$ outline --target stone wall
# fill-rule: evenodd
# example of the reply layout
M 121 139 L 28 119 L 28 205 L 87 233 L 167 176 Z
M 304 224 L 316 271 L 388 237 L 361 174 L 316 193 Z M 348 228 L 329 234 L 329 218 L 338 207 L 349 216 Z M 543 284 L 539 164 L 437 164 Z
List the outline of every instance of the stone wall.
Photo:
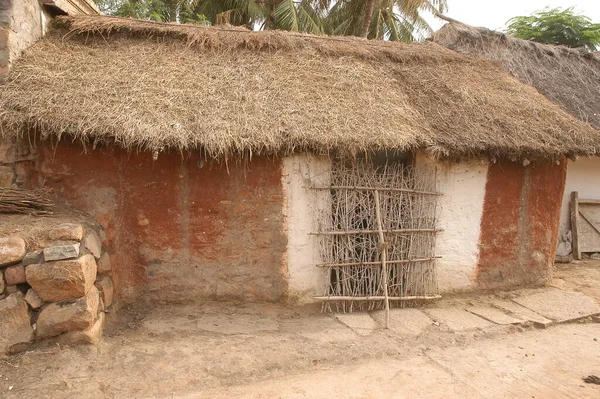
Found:
M 40 239 L 32 240 L 25 235 L 25 239 L 19 235 L 0 237 L 0 353 L 13 352 L 23 349 L 35 341 L 58 337 L 63 343 L 96 343 L 100 339 L 105 319 L 105 312 L 110 311 L 113 300 L 113 288 L 110 259 L 104 251 L 100 237 L 96 231 L 84 228 L 81 223 L 61 223 L 49 227 Z
M 37 159 L 37 153 L 35 149 L 25 143 L 8 141 L 0 138 L 0 188 L 13 188 L 21 186 L 27 180 L 27 170 L 31 170 Z

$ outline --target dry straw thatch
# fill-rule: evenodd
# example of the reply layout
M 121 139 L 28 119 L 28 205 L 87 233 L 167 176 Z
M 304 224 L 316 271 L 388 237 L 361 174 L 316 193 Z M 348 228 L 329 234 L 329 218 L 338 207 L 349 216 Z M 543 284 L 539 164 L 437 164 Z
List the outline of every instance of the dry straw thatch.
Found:
M 592 53 L 560 46 L 545 45 L 511 37 L 502 33 L 480 28 L 475 28 L 460 24 L 452 23 L 446 25 L 435 34 L 434 41 L 446 47 L 464 54 L 501 62 L 512 74 L 523 82 L 533 86 L 572 115 L 600 129 L 600 52 Z
M 50 34 L 31 48 L 16 64 L 0 94 L 0 125 L 4 136 L 24 135 L 35 131 L 43 137 L 69 136 L 89 143 L 110 142 L 127 148 L 201 150 L 212 156 L 240 153 L 286 153 L 303 150 L 350 153 L 385 149 L 408 150 L 424 148 L 434 155 L 457 157 L 481 156 L 558 158 L 566 154 L 595 154 L 600 147 L 600 133 L 571 117 L 532 88 L 522 84 L 494 63 L 464 56 L 433 43 L 403 44 L 347 38 L 329 38 L 272 31 L 262 32 L 174 25 L 107 17 L 61 17 Z

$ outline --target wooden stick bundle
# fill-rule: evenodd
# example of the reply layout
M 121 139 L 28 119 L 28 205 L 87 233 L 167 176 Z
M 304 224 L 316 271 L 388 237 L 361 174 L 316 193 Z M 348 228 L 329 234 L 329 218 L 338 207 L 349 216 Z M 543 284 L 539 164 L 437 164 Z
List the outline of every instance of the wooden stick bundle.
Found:
M 23 189 L 16 189 L 0 188 L 0 213 L 26 214 L 39 215 L 45 215 L 52 214 L 51 210 L 54 204 L 49 197 L 50 190 L 46 189 L 29 190 Z

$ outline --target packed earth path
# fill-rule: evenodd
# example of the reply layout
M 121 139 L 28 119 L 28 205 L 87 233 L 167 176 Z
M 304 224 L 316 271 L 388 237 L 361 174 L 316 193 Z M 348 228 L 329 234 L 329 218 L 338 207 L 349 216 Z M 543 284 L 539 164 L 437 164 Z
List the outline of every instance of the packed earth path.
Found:
M 101 344 L 86 346 L 41 344 L 31 350 L 0 359 L 0 397 L 5 398 L 437 398 L 600 398 L 600 385 L 588 384 L 582 380 L 589 375 L 600 375 L 600 323 L 595 315 L 600 294 L 600 263 L 588 261 L 557 267 L 553 287 L 448 298 L 420 309 L 399 309 L 392 312 L 391 329 L 381 329 L 381 313 L 342 315 L 323 314 L 315 307 L 289 307 L 271 304 L 238 304 L 221 302 L 152 304 L 121 309 L 112 319 Z M 494 311 L 509 303 L 511 308 L 520 303 L 539 308 L 549 319 L 534 312 L 515 322 L 516 313 Z M 553 313 L 552 300 L 565 301 L 559 313 Z M 550 319 L 564 316 L 571 318 L 567 323 Z

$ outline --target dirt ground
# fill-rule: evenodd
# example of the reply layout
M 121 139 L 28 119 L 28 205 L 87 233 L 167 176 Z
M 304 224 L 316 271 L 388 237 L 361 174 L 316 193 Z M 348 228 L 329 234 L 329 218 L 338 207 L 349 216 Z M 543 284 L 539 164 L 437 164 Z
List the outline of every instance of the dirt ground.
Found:
M 553 280 L 551 284 L 557 288 L 570 290 L 580 292 L 595 299 L 600 302 L 600 260 L 589 260 L 576 261 L 566 264 L 556 264 L 553 273 Z
M 270 304 L 209 303 L 148 305 L 122 309 L 109 325 L 104 341 L 95 346 L 67 346 L 47 343 L 26 352 L 0 359 L 0 398 L 340 398 L 478 398 L 600 398 L 600 386 L 583 383 L 582 378 L 590 374 L 600 375 L 600 324 L 589 321 L 553 326 L 546 329 L 516 326 L 495 326 L 482 330 L 456 332 L 433 324 L 415 337 L 380 328 L 367 335 L 361 335 L 314 307 L 292 308 Z M 557 267 L 553 285 L 578 291 L 600 300 L 600 262 L 583 262 Z M 452 306 L 485 302 L 493 295 L 449 298 L 435 306 Z M 505 297 L 513 293 L 497 293 Z

